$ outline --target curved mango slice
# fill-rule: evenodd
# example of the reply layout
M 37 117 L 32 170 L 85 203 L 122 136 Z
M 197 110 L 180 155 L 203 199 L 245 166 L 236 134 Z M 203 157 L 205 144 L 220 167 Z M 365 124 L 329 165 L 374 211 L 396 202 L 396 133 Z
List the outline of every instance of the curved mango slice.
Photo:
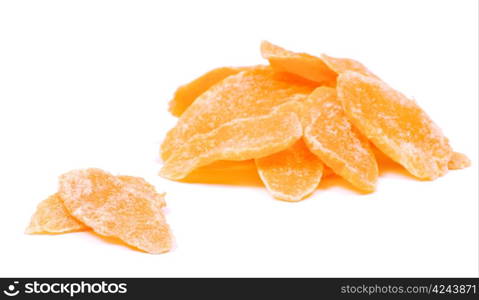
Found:
M 230 76 L 213 86 L 196 99 L 190 107 L 179 119 L 176 126 L 168 132 L 166 137 L 161 146 L 161 156 L 163 161 L 167 161 L 171 155 L 185 143 L 196 135 L 208 133 L 226 123 L 239 118 L 246 118 L 260 116 L 270 113 L 274 107 L 292 100 L 305 100 L 314 87 L 293 81 L 289 77 L 276 73 L 269 67 L 258 67 L 251 70 L 241 72 L 235 75 Z
M 212 163 L 219 160 L 247 160 L 266 156 L 286 149 L 299 139 L 302 135 L 302 128 L 301 123 L 296 113 L 278 109 L 268 115 L 237 119 L 223 125 L 205 134 L 198 134 L 177 149 L 166 161 L 160 173 L 163 177 L 175 180 L 182 179 L 195 169 Z
M 292 146 L 287 149 L 263 158 L 259 158 L 255 160 L 259 175 L 268 190 L 272 196 L 280 200 L 296 202 L 303 199 L 315 191 L 320 182 L 323 172 L 323 164 L 317 157 L 308 150 L 302 138 Z
M 287 50 L 266 41 L 261 42 L 261 53 L 263 58 L 267 59 L 272 67 L 279 72 L 289 72 L 318 83 L 331 86 L 335 85 L 337 74 L 328 67 L 320 58 L 304 53 L 298 53 Z
M 163 195 L 155 193 L 153 194 L 150 186 L 138 189 L 132 188 L 130 184 L 125 184 L 125 181 L 139 183 L 135 178 L 127 177 L 123 180 L 99 169 L 87 169 L 68 172 L 60 177 L 59 193 L 68 212 L 74 217 L 101 235 L 120 239 L 127 244 L 149 253 L 162 253 L 170 250 L 172 241 L 170 230 L 166 222 L 162 209 L 164 205 Z
M 356 128 L 380 149 L 384 153 L 407 169 L 413 175 L 421 179 L 431 180 L 443 175 L 448 171 L 448 164 L 452 154 L 452 150 L 447 139 L 439 128 L 430 118 L 416 103 L 378 79 L 349 71 L 339 75 L 337 86 L 338 97 L 342 103 L 345 112 Z
M 329 68 L 338 74 L 348 71 L 353 71 L 364 75 L 374 77 L 379 78 L 369 70 L 360 62 L 352 59 L 346 58 L 337 58 L 329 56 L 323 53 L 320 57 Z
M 378 166 L 374 155 L 367 139 L 360 134 L 351 124 L 344 113 L 341 103 L 336 96 L 336 92 L 335 88 L 321 87 L 312 92 L 305 105 L 309 108 L 312 122 L 305 128 L 304 137 L 309 149 L 320 158 L 322 162 L 331 168 L 334 172 L 342 177 L 359 189 L 366 192 L 370 192 L 374 191 L 378 175 Z

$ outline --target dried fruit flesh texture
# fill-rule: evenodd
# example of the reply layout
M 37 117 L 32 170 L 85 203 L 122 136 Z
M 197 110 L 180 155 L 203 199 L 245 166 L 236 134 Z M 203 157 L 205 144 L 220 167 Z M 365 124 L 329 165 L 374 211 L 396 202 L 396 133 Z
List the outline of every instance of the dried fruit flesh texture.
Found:
M 191 172 L 199 167 L 207 165 L 219 160 L 247 160 L 266 156 L 286 149 L 299 139 L 302 135 L 302 128 L 301 123 L 296 113 L 278 109 L 267 115 L 234 120 L 221 126 L 214 130 L 205 134 L 198 134 L 176 150 L 165 163 L 160 173 L 160 175 L 166 178 L 177 180 L 184 178 Z
M 270 113 L 274 107 L 294 99 L 305 100 L 314 87 L 294 82 L 280 74 L 275 73 L 270 67 L 259 67 L 252 70 L 242 72 L 228 77 L 214 86 L 197 98 L 187 111 L 180 117 L 176 126 L 169 131 L 161 147 L 161 154 L 163 161 L 167 161 L 170 156 L 185 143 L 196 135 L 208 133 L 226 123 L 236 119 L 260 116 Z
M 323 60 L 317 57 L 304 53 L 298 53 L 287 50 L 266 41 L 263 41 L 261 45 L 261 51 L 263 58 L 267 59 L 272 67 L 279 72 L 289 72 L 318 83 L 324 85 L 334 86 L 336 81 L 337 74 L 327 66 Z
M 212 86 L 217 83 L 229 76 L 239 73 L 241 71 L 248 69 L 247 67 L 221 67 L 212 70 L 204 74 L 190 82 L 186 84 L 179 87 L 176 91 L 173 98 L 169 104 L 169 110 L 173 115 L 178 117 L 182 115 L 185 110 L 193 103 L 195 99 Z
M 380 80 L 354 72 L 345 72 L 339 76 L 337 88 L 338 97 L 341 101 L 346 114 L 360 132 L 376 145 L 381 151 L 400 164 L 413 175 L 421 179 L 431 180 L 443 175 L 448 171 L 448 165 L 452 152 L 448 140 L 439 128 L 421 108 L 414 101 L 409 99 Z
M 350 122 L 344 113 L 341 103 L 336 96 L 336 91 L 334 88 L 320 87 L 313 92 L 308 99 L 306 105 L 309 109 L 311 115 L 311 123 L 305 128 L 304 137 L 309 149 L 320 158 L 322 162 L 328 166 L 337 174 L 345 179 L 357 188 L 366 192 L 370 192 L 374 191 L 378 175 L 378 166 L 373 152 L 368 141 Z
M 88 227 L 72 217 L 64 206 L 63 201 L 59 195 L 56 193 L 41 202 L 37 207 L 36 211 L 32 217 L 29 225 L 26 230 L 26 234 L 55 234 L 73 232 L 88 230 Z
M 125 183 L 117 177 L 99 169 L 86 169 L 68 172 L 60 177 L 59 193 L 69 213 L 99 234 L 104 236 L 117 238 L 129 245 L 150 253 L 160 253 L 168 251 L 171 247 L 171 234 L 162 211 L 163 201 L 159 201 L 159 196 L 150 197 L 149 187 L 144 190 L 131 188 L 131 185 Z
M 261 158 L 255 160 L 259 175 L 269 192 L 277 199 L 288 201 L 299 201 L 312 194 L 319 184 L 323 173 L 323 165 L 319 159 L 308 150 L 302 138 L 293 145 L 287 149 L 269 156 Z
M 374 74 L 361 63 L 355 60 L 347 58 L 337 58 L 329 56 L 325 54 L 321 54 L 321 58 L 328 67 L 335 72 L 339 74 L 348 71 L 353 71 L 361 74 L 367 76 L 379 78 Z
M 468 167 L 472 164 L 471 163 L 470 159 L 464 154 L 457 152 L 453 152 L 453 153 L 450 160 L 448 164 L 448 169 L 450 170 L 454 170 L 463 169 Z

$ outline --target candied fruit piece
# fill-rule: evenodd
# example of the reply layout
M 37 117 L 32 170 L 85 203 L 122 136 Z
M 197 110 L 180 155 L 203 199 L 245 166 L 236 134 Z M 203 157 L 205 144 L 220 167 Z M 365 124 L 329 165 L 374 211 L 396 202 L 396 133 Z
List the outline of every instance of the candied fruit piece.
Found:
M 229 76 L 239 73 L 241 71 L 248 69 L 248 67 L 221 67 L 212 70 L 204 74 L 190 82 L 186 84 L 179 87 L 176 91 L 173 98 L 169 104 L 169 109 L 172 114 L 177 117 L 181 116 L 184 111 L 193 103 L 195 99 L 212 86 L 217 83 Z
M 270 67 L 259 67 L 227 77 L 212 87 L 196 99 L 187 111 L 180 117 L 176 126 L 168 132 L 166 137 L 161 146 L 161 155 L 164 162 L 179 148 L 186 142 L 198 134 L 204 134 L 226 123 L 239 118 L 245 118 L 265 115 L 271 112 L 275 106 L 279 105 L 292 100 L 305 100 L 314 87 L 309 85 L 298 84 L 287 79 L 283 75 L 275 73 Z
M 285 111 L 279 108 L 267 115 L 237 119 L 223 125 L 205 134 L 200 134 L 196 135 L 185 144 L 177 148 L 165 163 L 160 173 L 163 177 L 176 180 L 186 177 L 189 173 L 198 168 L 212 163 L 218 160 L 247 160 L 267 156 L 276 152 L 282 151 L 290 146 L 300 138 L 302 134 L 302 128 L 301 123 L 296 113 Z
M 470 160 L 465 154 L 457 152 L 453 152 L 451 158 L 448 163 L 448 169 L 450 170 L 454 170 L 463 169 L 468 167 L 472 164 Z
M 302 138 L 292 146 L 285 150 L 278 152 L 266 157 L 260 158 L 255 160 L 259 175 L 269 192 L 276 198 L 280 200 L 291 201 L 300 201 L 312 193 L 318 186 L 322 176 L 323 170 L 323 165 L 319 159 L 307 149 Z
M 352 59 L 346 58 L 337 58 L 329 56 L 323 53 L 320 57 L 329 68 L 335 72 L 339 74 L 348 71 L 353 71 L 361 74 L 367 76 L 379 78 L 369 70 L 360 62 Z
M 71 171 L 60 176 L 59 193 L 69 213 L 99 234 L 104 236 L 117 238 L 129 245 L 150 253 L 160 253 L 168 251 L 171 247 L 171 234 L 162 211 L 163 201 L 159 201 L 160 195 L 152 195 L 149 186 L 142 190 L 133 188 L 120 179 L 100 169 L 85 169 Z
M 349 71 L 339 75 L 337 85 L 338 97 L 342 103 L 345 112 L 356 128 L 380 149 L 384 153 L 400 164 L 413 175 L 421 179 L 431 180 L 443 175 L 447 172 L 452 151 L 448 141 L 440 129 L 416 103 L 378 79 Z
M 70 215 L 64 206 L 63 201 L 57 192 L 41 202 L 37 207 L 36 211 L 32 217 L 29 225 L 26 230 L 26 234 L 37 234 L 52 233 L 50 234 L 84 231 L 89 228 Z
M 337 74 L 328 67 L 322 59 L 305 53 L 298 53 L 287 50 L 266 41 L 261 42 L 261 51 L 263 58 L 267 59 L 272 67 L 279 72 L 289 72 L 318 83 L 331 86 L 335 85 Z
M 312 116 L 311 122 L 305 129 L 304 134 L 304 138 L 310 151 L 317 155 L 325 165 L 329 166 L 334 172 L 342 177 L 359 189 L 366 192 L 370 192 L 374 191 L 378 175 L 378 166 L 374 155 L 367 139 L 358 132 L 356 128 L 352 126 L 344 113 L 341 103 L 337 98 L 335 89 L 327 87 L 320 87 L 313 92 L 308 99 L 305 106 L 309 107 L 309 111 Z

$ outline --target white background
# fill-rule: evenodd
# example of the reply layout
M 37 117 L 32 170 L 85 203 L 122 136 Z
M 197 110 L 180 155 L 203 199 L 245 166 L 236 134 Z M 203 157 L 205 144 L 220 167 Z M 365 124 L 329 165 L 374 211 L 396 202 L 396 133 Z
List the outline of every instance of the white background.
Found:
M 473 0 L 454 1 L 168 1 L 94 1 L 1 1 L 0 9 L 0 276 L 478 276 L 478 2 Z M 162 138 L 176 120 L 167 113 L 167 104 L 177 86 L 215 67 L 227 65 L 249 65 L 262 63 L 258 46 L 263 38 L 292 50 L 357 58 L 393 86 L 416 99 L 445 132 L 455 149 L 466 153 L 472 160 L 472 168 L 452 172 L 433 182 L 419 182 L 398 169 L 383 169 L 376 194 L 360 195 L 340 179 L 326 179 L 313 196 L 299 203 L 289 203 L 273 200 L 257 180 L 244 185 L 188 184 L 168 181 L 156 175 L 160 167 L 158 149 Z M 167 194 L 168 216 L 177 244 L 171 253 L 150 255 L 109 243 L 87 233 L 46 236 L 30 236 L 22 234 L 37 204 L 56 190 L 56 176 L 73 168 L 99 167 L 114 173 L 142 176 Z

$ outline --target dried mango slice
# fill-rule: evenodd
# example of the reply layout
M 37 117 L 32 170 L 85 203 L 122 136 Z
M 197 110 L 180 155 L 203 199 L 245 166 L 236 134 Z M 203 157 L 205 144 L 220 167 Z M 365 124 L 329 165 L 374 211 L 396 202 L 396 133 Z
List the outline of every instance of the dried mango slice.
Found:
M 374 155 L 367 139 L 358 132 L 351 124 L 344 113 L 341 103 L 337 98 L 335 89 L 327 87 L 320 87 L 311 94 L 307 101 L 307 105 L 312 116 L 310 125 L 305 128 L 304 137 L 309 149 L 320 158 L 322 162 L 331 168 L 334 172 L 342 177 L 359 189 L 366 192 L 370 192 L 374 191 L 378 175 L 378 166 Z
M 225 124 L 210 132 L 196 135 L 186 143 L 175 151 L 165 163 L 159 174 L 163 177 L 176 180 L 186 177 L 189 173 L 198 168 L 212 163 L 218 160 L 247 160 L 266 156 L 286 149 L 299 139 L 302 135 L 302 128 L 301 123 L 296 113 L 278 109 L 267 115 L 256 117 L 237 119 Z
M 280 200 L 291 201 L 299 201 L 312 194 L 319 184 L 323 173 L 323 165 L 319 159 L 308 150 L 302 138 L 293 145 L 287 149 L 263 158 L 259 158 L 255 160 L 259 175 L 269 192 L 276 198 Z
M 70 215 L 64 206 L 63 201 L 59 195 L 57 192 L 41 202 L 37 207 L 36 211 L 32 217 L 29 225 L 26 230 L 26 234 L 39 234 L 48 233 L 55 234 L 73 232 L 89 230 L 87 229 L 89 228 Z
M 314 87 L 309 85 L 305 85 L 294 82 L 280 74 L 275 73 L 270 67 L 257 67 L 257 68 L 230 76 L 214 86 L 197 98 L 187 111 L 180 117 L 176 126 L 169 131 L 161 147 L 161 155 L 164 162 L 182 145 L 197 134 L 204 134 L 226 123 L 236 119 L 260 116 L 270 113 L 275 106 L 297 99 L 305 100 Z
M 448 169 L 450 170 L 454 170 L 463 169 L 468 167 L 472 164 L 470 160 L 465 154 L 457 152 L 453 152 L 451 158 L 448 163 Z
M 60 177 L 59 193 L 69 213 L 99 234 L 104 236 L 118 238 L 127 244 L 150 253 L 160 253 L 168 251 L 171 247 L 171 234 L 162 211 L 163 201 L 157 201 L 160 196 L 150 197 L 150 191 L 140 191 L 133 189 L 118 178 L 100 169 L 86 169 L 68 172 Z
M 267 59 L 272 67 L 279 72 L 289 72 L 300 76 L 317 83 L 331 86 L 335 85 L 337 74 L 327 66 L 323 60 L 317 57 L 304 53 L 298 53 L 287 50 L 266 41 L 261 42 L 261 53 L 263 58 Z
M 339 74 L 348 71 L 353 71 L 362 74 L 366 76 L 371 76 L 377 78 L 379 78 L 374 74 L 361 63 L 355 60 L 347 58 L 337 58 L 326 55 L 327 54 L 322 54 L 320 57 L 329 68 L 335 72 Z
M 421 179 L 431 180 L 443 175 L 448 171 L 448 165 L 452 152 L 448 140 L 439 128 L 421 108 L 414 101 L 409 99 L 380 80 L 354 72 L 349 71 L 338 75 L 337 92 L 346 114 L 355 126 L 384 153 L 404 167 L 413 175 Z
M 176 91 L 173 98 L 169 103 L 169 110 L 173 115 L 178 117 L 193 103 L 195 99 L 207 90 L 212 86 L 217 83 L 229 76 L 236 74 L 249 68 L 247 67 L 221 67 L 212 70 L 204 74 L 190 82 L 186 84 L 179 87 Z

